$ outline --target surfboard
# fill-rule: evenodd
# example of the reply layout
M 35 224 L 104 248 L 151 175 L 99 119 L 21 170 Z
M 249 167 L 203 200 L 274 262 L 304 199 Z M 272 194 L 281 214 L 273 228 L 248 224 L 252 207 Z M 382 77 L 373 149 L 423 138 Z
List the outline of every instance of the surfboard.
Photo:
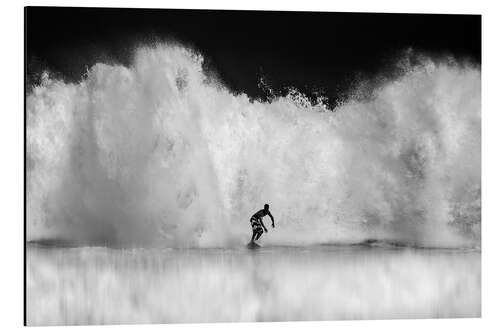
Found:
M 247 244 L 247 248 L 250 249 L 257 249 L 261 247 L 260 245 L 254 242 L 250 242 Z

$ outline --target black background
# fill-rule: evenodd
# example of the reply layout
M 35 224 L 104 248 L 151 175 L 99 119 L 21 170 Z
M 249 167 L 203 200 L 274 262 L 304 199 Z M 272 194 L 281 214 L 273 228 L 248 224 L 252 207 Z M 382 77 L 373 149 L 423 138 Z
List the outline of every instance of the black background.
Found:
M 215 71 L 226 85 L 235 92 L 245 92 L 252 98 L 265 96 L 258 86 L 259 79 L 263 76 L 273 88 L 279 90 L 292 85 L 306 92 L 319 90 L 334 103 L 355 80 L 372 78 L 390 72 L 391 68 L 408 48 L 420 53 L 439 58 L 452 56 L 459 62 L 470 62 L 481 65 L 481 17 L 477 15 L 383 14 L 361 13 L 278 12 L 145 9 L 27 7 L 26 12 L 26 47 L 28 84 L 33 84 L 42 70 L 48 70 L 68 81 L 78 81 L 87 68 L 98 62 L 129 64 L 135 47 L 143 43 L 176 40 L 199 51 L 204 55 L 206 69 Z

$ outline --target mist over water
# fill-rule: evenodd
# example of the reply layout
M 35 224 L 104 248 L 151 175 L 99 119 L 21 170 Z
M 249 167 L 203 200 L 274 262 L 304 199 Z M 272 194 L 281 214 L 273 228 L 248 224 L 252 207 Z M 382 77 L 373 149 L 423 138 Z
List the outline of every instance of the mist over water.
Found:
M 244 249 L 112 249 L 99 247 L 51 248 L 27 246 L 27 325 L 69 325 L 165 323 L 334 320 L 481 317 L 481 255 L 478 251 L 461 249 L 435 250 L 365 248 L 352 246 L 264 247 L 257 252 Z
M 367 97 L 359 98 L 357 93 L 332 110 L 321 104 L 313 104 L 300 94 L 277 97 L 270 102 L 251 101 L 245 94 L 236 95 L 202 70 L 203 57 L 181 46 L 161 45 L 139 48 L 132 66 L 95 64 L 79 83 L 67 83 L 47 76 L 27 95 L 27 240 L 54 238 L 121 246 L 230 247 L 244 244 L 250 237 L 249 217 L 268 202 L 278 225 L 262 238 L 266 244 L 300 245 L 382 239 L 422 246 L 455 247 L 480 245 L 481 178 L 480 71 L 477 67 L 427 58 L 414 65 L 403 66 L 404 73 L 393 80 L 380 83 Z

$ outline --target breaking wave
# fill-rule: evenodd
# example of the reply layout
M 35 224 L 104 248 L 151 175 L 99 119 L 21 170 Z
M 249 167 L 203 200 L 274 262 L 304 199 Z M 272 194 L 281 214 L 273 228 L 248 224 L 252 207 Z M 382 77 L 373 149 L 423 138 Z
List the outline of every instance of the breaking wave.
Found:
M 97 243 L 137 246 L 202 247 L 235 246 L 248 240 L 250 232 L 249 217 L 265 203 L 270 204 L 277 226 L 262 238 L 264 243 L 297 245 L 382 239 L 418 245 L 439 246 L 476 246 L 480 244 L 481 196 L 481 75 L 478 67 L 423 58 L 415 65 L 402 65 L 403 73 L 374 87 L 370 94 L 361 98 L 356 93 L 332 110 L 321 103 L 313 103 L 296 91 L 268 102 L 252 101 L 244 94 L 234 94 L 202 70 L 203 56 L 177 44 L 138 48 L 132 66 L 95 64 L 79 83 L 67 83 L 44 74 L 41 83 L 33 88 L 26 98 L 27 125 L 27 240 L 61 238 L 90 244 Z

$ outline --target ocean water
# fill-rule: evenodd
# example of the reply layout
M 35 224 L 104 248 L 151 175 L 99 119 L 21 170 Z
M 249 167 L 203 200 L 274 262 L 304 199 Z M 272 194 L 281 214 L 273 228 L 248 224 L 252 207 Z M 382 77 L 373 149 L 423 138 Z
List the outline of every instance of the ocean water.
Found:
M 268 235 L 269 241 L 276 245 L 308 246 L 320 243 L 357 242 L 367 238 L 392 240 L 419 246 L 452 247 L 480 246 L 481 218 L 481 72 L 478 66 L 447 59 L 423 57 L 418 61 L 401 60 L 397 74 L 379 80 L 368 89 L 354 85 L 352 94 L 334 108 L 328 108 L 319 101 L 314 103 L 292 88 L 287 96 L 269 96 L 269 101 L 252 100 L 245 94 L 232 92 L 203 69 L 203 56 L 181 45 L 164 44 L 138 48 L 131 66 L 96 63 L 79 82 L 64 82 L 45 72 L 42 82 L 30 90 L 26 99 L 27 125 L 27 240 L 47 238 L 67 239 L 87 244 L 103 244 L 127 247 L 232 247 L 247 241 L 250 216 L 269 202 L 279 230 Z
M 350 246 L 264 247 L 255 251 L 244 248 L 220 249 L 115 249 L 103 247 L 85 247 L 63 248 L 27 245 L 27 325 L 55 325 L 224 322 L 378 319 L 479 317 L 481 313 L 481 256 L 478 250 L 402 248 L 387 246 Z
M 244 93 L 234 93 L 204 69 L 204 56 L 182 45 L 169 43 L 138 47 L 130 65 L 95 63 L 78 82 L 66 82 L 48 72 L 41 74 L 41 82 L 26 92 L 26 162 L 27 320 L 29 325 L 149 323 L 471 317 L 480 316 L 481 180 L 481 66 L 455 60 L 416 55 L 401 59 L 395 71 L 369 83 L 353 83 L 353 90 L 333 108 L 325 105 L 320 97 L 313 102 L 291 86 L 286 96 L 276 96 L 269 87 L 267 100 L 253 100 Z M 250 237 L 249 217 L 268 202 L 277 226 L 262 238 L 265 247 L 253 252 L 241 247 Z M 367 239 L 375 240 L 361 245 L 323 246 L 319 244 L 355 244 Z

